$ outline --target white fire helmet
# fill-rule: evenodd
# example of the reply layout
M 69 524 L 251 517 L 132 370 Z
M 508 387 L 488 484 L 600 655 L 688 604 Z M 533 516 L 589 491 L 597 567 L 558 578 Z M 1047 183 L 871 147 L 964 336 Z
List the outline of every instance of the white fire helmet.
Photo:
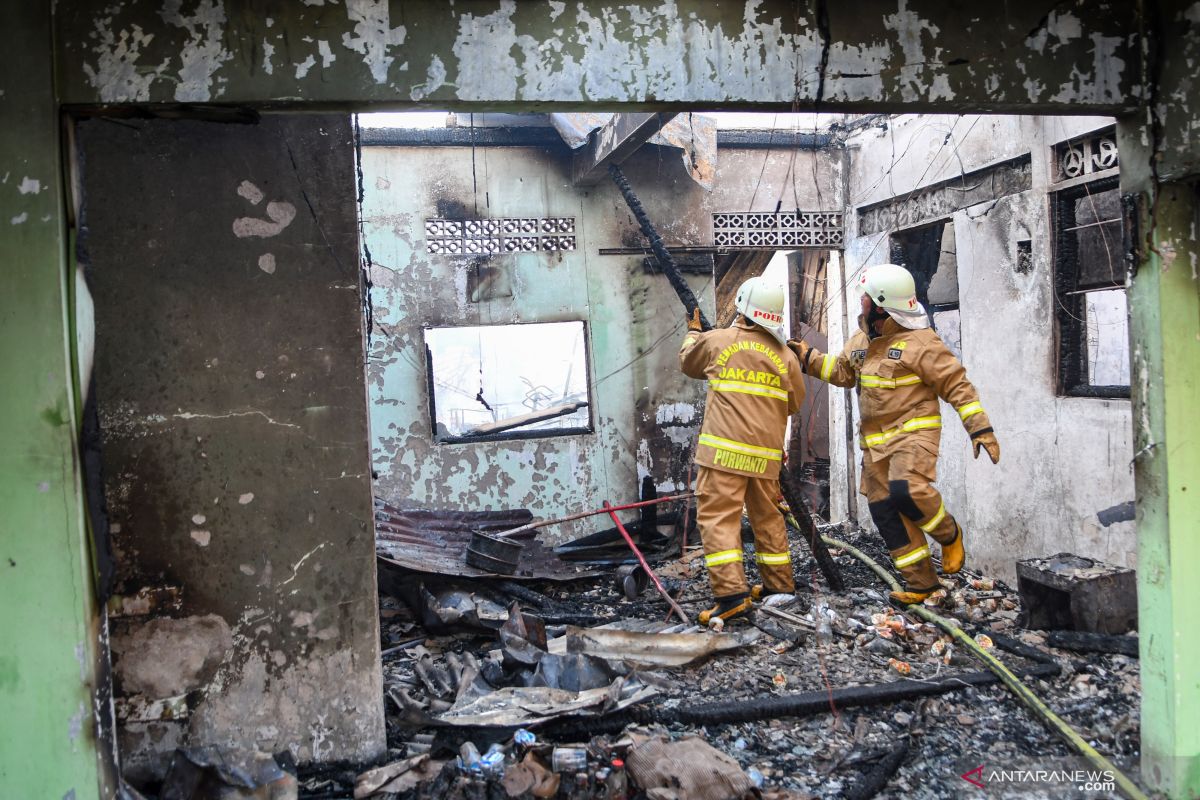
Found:
M 901 266 L 893 264 L 880 264 L 865 268 L 860 275 L 859 288 L 865 294 L 877 305 L 885 310 L 892 319 L 902 326 L 909 329 L 921 329 L 930 327 L 929 318 L 925 308 L 917 299 L 914 278 L 908 270 Z
M 786 344 L 786 337 L 783 312 L 786 299 L 786 292 L 784 286 L 758 275 L 747 280 L 740 286 L 735 300 L 736 310 L 749 321 L 762 327 L 782 344 Z

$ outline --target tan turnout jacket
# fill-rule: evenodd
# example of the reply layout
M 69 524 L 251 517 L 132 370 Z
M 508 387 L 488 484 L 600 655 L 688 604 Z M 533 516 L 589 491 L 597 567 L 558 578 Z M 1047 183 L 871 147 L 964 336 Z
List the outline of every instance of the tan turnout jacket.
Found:
M 864 321 L 860 315 L 859 330 L 851 337 L 841 355 L 837 356 L 810 349 L 803 367 L 808 374 L 834 385 L 844 387 L 859 386 L 860 444 L 867 459 L 891 456 L 897 442 L 913 431 L 936 431 L 941 428 L 940 396 L 956 410 L 969 435 L 991 426 L 974 386 L 967 378 L 965 369 L 936 333 L 930 329 L 910 330 L 889 319 L 884 322 L 881 335 L 869 340 Z
M 695 459 L 697 464 L 719 470 L 756 478 L 777 479 L 781 467 L 787 418 L 800 409 L 805 392 L 799 361 L 791 349 L 781 345 L 759 326 L 739 320 L 732 327 L 701 332 L 690 332 L 685 336 L 680 352 L 681 369 L 689 377 L 709 380 L 705 412 Z

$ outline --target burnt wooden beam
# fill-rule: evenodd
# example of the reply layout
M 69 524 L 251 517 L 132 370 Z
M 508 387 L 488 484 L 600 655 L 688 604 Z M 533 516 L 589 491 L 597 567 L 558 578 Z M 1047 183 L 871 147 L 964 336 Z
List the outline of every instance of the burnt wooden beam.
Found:
M 608 168 L 610 164 L 619 165 L 671 120 L 675 117 L 676 113 L 617 113 L 605 125 L 592 133 L 586 146 L 574 152 L 572 164 L 572 183 L 576 186 L 593 186 L 609 178 Z

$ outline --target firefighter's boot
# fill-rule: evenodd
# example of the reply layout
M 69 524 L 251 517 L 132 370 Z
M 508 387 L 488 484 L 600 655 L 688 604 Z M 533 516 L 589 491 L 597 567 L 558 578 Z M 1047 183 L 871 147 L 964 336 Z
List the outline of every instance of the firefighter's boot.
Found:
M 734 619 L 745 617 L 752 609 L 752 601 L 746 593 L 717 598 L 717 604 L 712 608 L 701 612 L 697 617 L 699 624 L 707 626 L 715 619 L 720 619 L 723 623 L 727 623 Z
M 783 594 L 793 594 L 782 590 L 778 590 L 770 589 L 761 584 L 758 584 L 751 587 L 750 594 L 750 598 L 754 601 L 760 601 L 764 598 L 772 595 Z
M 763 599 L 763 597 L 769 597 L 773 595 L 781 595 L 783 591 L 776 591 L 773 589 L 769 589 L 760 583 L 750 586 L 750 600 L 757 602 Z
M 892 591 L 889 594 L 890 599 L 898 603 L 905 605 L 913 605 L 921 603 L 933 594 L 939 587 L 934 587 L 927 590 L 913 590 L 909 589 Z
M 941 560 L 942 572 L 948 575 L 958 573 L 963 567 L 965 560 L 965 551 L 963 541 L 963 532 L 961 526 L 956 523 L 957 533 L 953 541 L 949 544 L 943 545 L 941 551 Z

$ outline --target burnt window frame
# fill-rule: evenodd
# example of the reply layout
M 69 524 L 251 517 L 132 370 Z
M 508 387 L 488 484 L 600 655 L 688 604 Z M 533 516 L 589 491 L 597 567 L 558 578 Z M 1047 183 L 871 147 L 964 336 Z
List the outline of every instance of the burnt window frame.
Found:
M 1119 175 L 1110 175 L 1052 191 L 1049 196 L 1053 249 L 1053 284 L 1056 337 L 1056 359 L 1057 395 L 1068 397 L 1088 397 L 1110 399 L 1129 399 L 1132 393 L 1129 385 L 1091 385 L 1088 381 L 1087 348 L 1086 295 L 1092 292 L 1120 289 L 1126 291 L 1126 310 L 1128 326 L 1128 282 L 1125 268 L 1128 249 L 1129 206 L 1119 195 L 1121 215 L 1119 219 L 1122 237 L 1115 255 L 1122 269 L 1122 282 L 1101 286 L 1081 287 L 1076 243 L 1073 235 L 1075 201 L 1082 197 L 1112 190 L 1119 192 Z
M 593 380 L 589 326 L 587 319 L 524 320 L 517 322 L 447 325 L 426 324 L 421 328 L 422 345 L 425 355 L 426 389 L 431 440 L 438 445 L 460 445 L 503 441 L 544 439 L 595 434 L 596 430 L 595 400 L 596 384 Z M 437 428 L 438 423 L 433 358 L 428 336 L 428 331 L 458 328 L 510 328 L 528 325 L 543 325 L 557 323 L 579 323 L 582 327 L 583 357 L 587 398 L 587 425 L 560 429 L 508 430 L 495 433 L 463 436 L 439 434 Z
M 944 230 L 945 226 L 954 226 L 954 220 L 952 216 L 893 231 L 888 234 L 889 260 L 893 263 L 904 267 L 913 275 L 918 299 L 927 311 L 931 322 L 933 314 L 946 311 L 960 310 L 961 298 L 961 286 L 958 287 L 958 298 L 955 302 L 934 304 L 929 301 L 928 292 L 932 282 L 932 274 L 928 276 L 914 269 L 905 246 L 898 237 L 908 237 L 939 226 Z M 939 260 L 944 238 L 944 232 L 938 239 Z M 957 239 L 955 239 L 955 269 L 957 274 Z

